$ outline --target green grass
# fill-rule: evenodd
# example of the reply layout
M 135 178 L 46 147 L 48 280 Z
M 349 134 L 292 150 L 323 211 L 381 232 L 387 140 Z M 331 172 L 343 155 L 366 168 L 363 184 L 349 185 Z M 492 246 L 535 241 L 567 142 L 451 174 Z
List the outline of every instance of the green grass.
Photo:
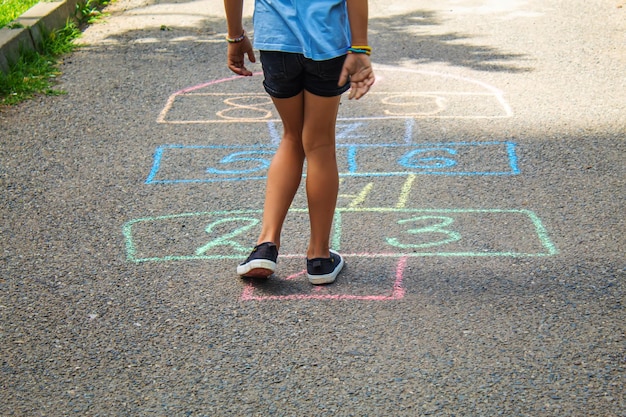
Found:
M 44 35 L 43 52 L 29 51 L 24 51 L 17 62 L 11 66 L 10 71 L 6 74 L 0 71 L 0 105 L 12 105 L 29 99 L 37 94 L 56 95 L 64 93 L 52 88 L 53 79 L 60 74 L 57 68 L 57 61 L 60 56 L 70 52 L 76 47 L 72 41 L 80 36 L 80 31 L 74 23 L 68 23 L 64 28 Z
M 4 27 L 10 22 L 20 16 L 20 15 L 39 2 L 39 0 L 0 0 L 0 28 Z
M 24 51 L 17 62 L 11 65 L 7 75 L 0 71 L 0 107 L 4 105 L 13 105 L 29 99 L 38 94 L 53 95 L 65 94 L 63 91 L 53 89 L 54 80 L 60 73 L 57 67 L 58 58 L 74 50 L 77 46 L 73 41 L 82 34 L 78 26 L 96 22 L 102 15 L 99 10 L 108 3 L 108 0 L 88 0 L 77 8 L 77 15 L 82 17 L 77 24 L 69 20 L 64 28 L 44 34 L 44 39 L 41 52 Z M 2 8 L 8 2 L 20 3 L 20 0 L 0 0 Z

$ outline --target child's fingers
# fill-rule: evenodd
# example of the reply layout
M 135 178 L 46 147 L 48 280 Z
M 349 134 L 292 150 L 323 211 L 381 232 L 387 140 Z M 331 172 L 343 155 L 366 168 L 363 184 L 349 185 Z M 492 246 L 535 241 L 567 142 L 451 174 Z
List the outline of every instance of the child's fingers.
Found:
M 229 59 L 227 65 L 230 70 L 235 73 L 239 75 L 245 76 L 249 76 L 253 73 L 247 69 L 244 64 L 243 57 L 240 59 Z
M 342 69 L 338 83 L 338 86 L 342 86 L 346 84 L 348 80 L 349 74 L 349 70 L 345 65 Z
M 355 98 L 358 99 L 367 93 L 374 81 L 374 77 L 369 57 L 363 54 L 348 54 L 342 70 L 339 82 L 339 85 L 344 85 L 349 79 L 351 83 L 351 90 L 349 95 L 349 99 Z
M 246 38 L 242 42 L 234 43 L 229 43 L 227 55 L 227 65 L 230 70 L 236 74 L 244 76 L 251 76 L 252 72 L 245 67 L 245 57 L 247 56 L 250 62 L 256 62 L 256 58 L 250 41 Z
M 252 76 L 252 72 L 249 70 L 244 66 L 243 66 L 239 68 L 236 68 L 236 70 L 232 70 L 237 74 L 243 76 Z
M 256 59 L 253 48 L 252 50 L 251 48 L 247 53 L 249 61 L 253 63 L 257 62 L 256 61 Z
M 349 96 L 349 99 L 355 99 L 357 100 L 364 96 L 369 90 L 369 86 L 361 83 L 355 83 L 351 88 Z
M 374 75 L 370 67 L 364 69 L 364 71 L 358 73 L 351 76 L 351 90 L 349 95 L 349 99 L 359 99 L 365 95 L 368 92 L 375 81 Z

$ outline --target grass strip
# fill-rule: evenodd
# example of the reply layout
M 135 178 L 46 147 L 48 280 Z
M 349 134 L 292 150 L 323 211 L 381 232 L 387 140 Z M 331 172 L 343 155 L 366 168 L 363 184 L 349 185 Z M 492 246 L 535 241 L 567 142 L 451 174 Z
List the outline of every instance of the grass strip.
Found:
M 0 28 L 2 28 L 25 12 L 30 8 L 39 2 L 39 0 L 0 0 Z
M 0 105 L 12 105 L 27 100 L 40 93 L 48 95 L 57 95 L 64 92 L 52 89 L 52 82 L 60 73 L 57 68 L 57 63 L 59 56 L 71 52 L 76 46 L 72 41 L 80 36 L 81 32 L 74 23 L 70 22 L 63 28 L 45 34 L 41 52 L 26 50 L 22 52 L 18 61 L 11 66 L 7 75 L 0 71 Z
M 60 73 L 57 67 L 60 56 L 72 52 L 77 46 L 73 41 L 81 35 L 80 27 L 93 23 L 103 16 L 99 10 L 108 4 L 109 0 L 89 0 L 77 6 L 77 16 L 81 17 L 78 23 L 69 20 L 65 27 L 44 34 L 41 52 L 23 50 L 17 62 L 11 65 L 8 73 L 0 72 L 0 106 L 13 105 L 29 99 L 38 94 L 53 95 L 64 94 L 64 91 L 52 89 L 54 80 Z M 17 0 L 0 0 L 4 2 Z

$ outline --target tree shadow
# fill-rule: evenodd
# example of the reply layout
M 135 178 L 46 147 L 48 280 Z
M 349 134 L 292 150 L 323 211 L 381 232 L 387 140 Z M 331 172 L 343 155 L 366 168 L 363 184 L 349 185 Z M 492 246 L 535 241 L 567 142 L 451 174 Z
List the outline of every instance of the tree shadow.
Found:
M 427 28 L 443 25 L 438 12 L 430 10 L 419 10 L 410 13 L 385 17 L 371 18 L 369 22 L 370 34 L 370 41 L 375 48 L 373 58 L 376 63 L 391 65 L 415 66 L 423 64 L 436 63 L 482 71 L 518 73 L 533 71 L 522 63 L 528 60 L 527 55 L 511 52 L 507 52 L 488 45 L 478 45 L 472 42 L 473 35 L 457 32 L 435 33 Z M 194 38 L 205 36 L 205 41 L 215 42 L 224 40 L 222 36 L 226 31 L 225 19 L 217 17 L 205 18 L 197 27 L 179 26 L 166 21 L 164 16 L 160 18 L 164 20 L 154 19 L 155 31 L 166 29 L 168 33 L 159 37 L 166 41 L 170 38 L 190 35 L 187 41 L 194 42 Z M 144 36 L 150 28 L 135 30 L 112 35 L 111 39 L 119 38 L 127 41 L 136 36 Z M 244 19 L 245 25 L 253 36 L 251 19 Z M 175 1 L 166 0 L 150 3 L 155 4 L 173 3 Z M 179 0 L 175 3 L 185 2 Z
M 455 32 L 451 32 L 440 34 L 429 34 L 427 26 L 438 26 L 442 24 L 435 11 L 421 10 L 412 13 L 382 18 L 371 19 L 369 23 L 371 42 L 377 46 L 375 52 L 375 61 L 390 64 L 413 64 L 440 63 L 482 71 L 513 72 L 527 72 L 533 69 L 520 65 L 520 61 L 526 60 L 525 55 L 501 51 L 496 48 L 486 45 L 476 45 L 471 43 L 472 35 Z

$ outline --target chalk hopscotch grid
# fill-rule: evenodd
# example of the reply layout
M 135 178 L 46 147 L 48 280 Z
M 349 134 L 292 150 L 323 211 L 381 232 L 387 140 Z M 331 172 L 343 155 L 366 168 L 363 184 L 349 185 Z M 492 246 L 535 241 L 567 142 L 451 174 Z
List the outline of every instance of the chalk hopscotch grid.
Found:
M 503 100 L 491 93 L 469 92 L 456 92 L 427 91 L 416 93 L 385 93 L 369 92 L 369 96 L 386 96 L 396 98 L 428 98 L 435 99 L 437 110 L 405 114 L 395 114 L 389 111 L 383 115 L 359 116 L 339 116 L 336 121 L 368 121 L 398 119 L 489 119 L 511 118 L 512 114 Z M 167 124 L 200 124 L 243 123 L 255 123 L 278 122 L 282 120 L 273 114 L 271 101 L 249 105 L 242 105 L 225 108 L 215 115 L 220 118 L 212 119 L 180 120 L 168 120 L 167 116 L 171 111 L 176 101 L 181 98 L 190 97 L 204 97 L 208 98 L 215 97 L 224 97 L 232 99 L 261 98 L 266 99 L 268 94 L 260 93 L 240 93 L 236 94 L 226 93 L 193 93 L 189 92 L 178 94 L 169 101 L 157 120 L 158 123 Z M 459 97 L 493 98 L 500 107 L 502 114 L 498 115 L 481 115 L 477 114 L 467 115 L 451 114 L 453 115 L 438 114 L 448 110 L 441 104 L 442 98 Z M 232 117 L 226 116 L 226 111 L 242 111 L 247 110 L 264 114 L 257 117 Z M 409 107 L 411 103 L 383 103 L 381 105 L 404 106 Z
M 432 251 L 414 252 L 384 252 L 380 253 L 358 252 L 341 254 L 347 258 L 353 257 L 368 258 L 439 257 L 534 257 L 553 256 L 559 252 L 551 240 L 546 229 L 537 215 L 533 211 L 522 209 L 409 209 L 387 208 L 337 208 L 335 214 L 333 232 L 331 239 L 331 246 L 341 251 L 342 215 L 349 213 L 392 213 L 415 214 L 442 214 L 446 215 L 462 213 L 479 213 L 521 214 L 527 216 L 533 225 L 536 236 L 545 251 L 532 253 L 520 252 L 477 252 L 473 251 L 461 252 Z M 241 255 L 236 254 L 228 255 L 174 255 L 170 256 L 138 258 L 136 244 L 133 237 L 133 226 L 147 222 L 156 222 L 187 217 L 212 216 L 227 216 L 261 214 L 263 210 L 237 210 L 235 211 L 224 211 L 189 213 L 142 218 L 129 221 L 123 227 L 123 234 L 125 239 L 127 259 L 134 263 L 200 260 L 215 260 L 240 259 Z M 280 254 L 285 258 L 305 258 L 303 254 Z M 290 209 L 289 211 L 295 213 L 306 213 L 307 209 Z
M 375 71 L 379 74 L 388 71 L 395 73 L 400 72 L 442 80 L 446 80 L 445 85 L 449 85 L 448 81 L 464 84 L 473 88 L 479 88 L 484 91 L 444 91 L 438 90 L 408 93 L 404 91 L 394 92 L 370 92 L 368 96 L 419 97 L 435 98 L 439 110 L 445 110 L 445 106 L 441 107 L 441 99 L 445 97 L 460 96 L 468 96 L 494 98 L 502 113 L 498 115 L 482 115 L 478 114 L 470 115 L 455 114 L 451 115 L 439 114 L 441 111 L 419 113 L 410 115 L 402 115 L 386 114 L 378 116 L 363 117 L 359 120 L 388 120 L 392 118 L 412 118 L 417 119 L 422 118 L 455 119 L 486 119 L 509 118 L 513 116 L 513 111 L 504 97 L 504 93 L 496 87 L 481 81 L 457 75 L 432 71 L 397 68 L 379 64 L 374 64 Z M 169 114 L 178 98 L 198 95 L 202 96 L 257 97 L 267 97 L 266 93 L 243 93 L 237 94 L 220 92 L 210 93 L 201 92 L 206 88 L 218 88 L 233 81 L 242 81 L 241 77 L 233 76 L 204 83 L 182 89 L 170 95 L 164 107 L 157 118 L 157 123 L 176 124 L 255 122 L 279 121 L 270 111 L 251 105 L 250 110 L 264 113 L 263 117 L 251 118 L 226 118 L 214 120 L 167 120 Z M 387 103 L 393 106 L 409 105 L 412 103 Z M 260 76 L 263 72 L 255 72 L 254 76 Z M 215 113 L 218 118 L 220 113 L 227 109 Z M 339 120 L 347 120 L 340 116 Z M 234 109 L 238 108 L 235 104 Z
M 513 213 L 526 215 L 531 221 L 538 239 L 545 251 L 536 253 L 508 252 L 453 252 L 371 253 L 359 252 L 344 254 L 345 257 L 380 258 L 398 258 L 393 289 L 389 295 L 314 294 L 270 295 L 254 295 L 255 288 L 252 284 L 246 285 L 241 300 L 338 299 L 376 300 L 399 299 L 404 296 L 402 279 L 408 258 L 424 256 L 493 256 L 526 257 L 549 256 L 558 253 L 540 219 L 532 211 L 511 209 L 402 209 L 398 208 L 337 208 L 332 239 L 334 248 L 340 249 L 342 215 L 353 212 L 389 212 L 433 214 L 474 213 Z M 401 102 L 412 97 L 433 99 L 437 108 L 433 111 L 417 112 L 413 114 L 388 112 L 380 116 L 374 115 L 361 117 L 339 118 L 339 122 L 377 120 L 404 119 L 410 127 L 415 119 L 427 118 L 442 119 L 492 119 L 512 117 L 513 113 L 500 90 L 479 81 L 452 75 L 426 71 L 404 70 L 411 73 L 441 77 L 452 80 L 469 82 L 485 88 L 489 93 L 440 91 L 409 93 L 370 93 L 370 96 L 388 96 L 400 102 L 388 101 L 387 105 L 401 107 L 409 107 L 414 104 L 429 104 Z M 203 88 L 241 79 L 238 77 L 231 77 L 183 89 L 171 95 L 156 122 L 174 124 L 199 123 L 268 122 L 274 145 L 278 135 L 272 131 L 273 123 L 280 122 L 271 111 L 265 109 L 265 103 L 254 103 L 247 107 L 236 103 L 237 98 L 265 97 L 265 93 L 208 93 L 198 92 Z M 382 145 L 350 144 L 338 144 L 338 148 L 348 148 L 348 171 L 340 173 L 340 177 L 377 177 L 408 176 L 410 180 L 415 175 L 473 176 L 480 175 L 503 176 L 520 174 L 514 142 L 458 142 L 457 143 L 423 144 L 418 146 L 454 146 L 505 145 L 509 170 L 497 171 L 455 171 L 418 170 L 387 172 L 358 172 L 352 158 L 357 149 Z M 150 217 L 129 221 L 123 226 L 128 259 L 135 262 L 193 260 L 202 259 L 240 259 L 239 255 L 217 255 L 171 256 L 148 258 L 136 258 L 137 249 L 133 240 L 133 227 L 141 223 L 196 216 L 260 214 L 262 210 L 242 210 L 193 213 Z M 211 146 L 163 145 L 156 149 L 152 167 L 145 184 L 167 184 L 251 180 L 263 180 L 267 177 L 261 175 L 241 178 L 201 179 L 157 179 L 164 155 L 170 149 L 275 149 L 275 147 L 253 146 Z M 176 115 L 167 120 L 176 100 L 186 96 L 192 100 L 227 98 L 222 103 L 229 106 L 228 97 L 233 98 L 235 104 L 216 113 L 218 120 L 176 120 Z M 446 113 L 446 99 L 456 97 L 494 98 L 501 107 L 500 111 L 490 115 Z M 229 117 L 225 115 L 230 111 L 245 111 L 246 107 L 251 111 L 263 113 L 261 117 Z M 280 255 L 289 258 L 305 258 L 298 254 Z M 307 209 L 293 209 L 289 211 L 305 213 Z M 390 144 L 382 146 L 397 147 L 404 145 Z
M 468 176 L 508 176 L 520 174 L 515 142 L 506 141 L 488 141 L 486 142 L 457 142 L 435 143 L 423 143 L 410 145 L 402 144 L 360 144 L 338 143 L 336 148 L 348 150 L 348 171 L 339 173 L 340 177 L 387 177 L 413 175 Z M 355 159 L 358 149 L 377 148 L 402 148 L 418 150 L 429 147 L 433 149 L 451 147 L 470 147 L 504 146 L 509 170 L 505 171 L 448 171 L 424 168 L 402 171 L 374 172 L 357 172 Z M 276 145 L 193 145 L 171 144 L 158 146 L 154 152 L 153 163 L 145 184 L 152 184 L 208 183 L 230 181 L 259 180 L 265 180 L 267 175 L 258 175 L 224 178 L 157 179 L 165 154 L 168 150 L 201 150 L 205 149 L 271 151 L 276 149 Z

